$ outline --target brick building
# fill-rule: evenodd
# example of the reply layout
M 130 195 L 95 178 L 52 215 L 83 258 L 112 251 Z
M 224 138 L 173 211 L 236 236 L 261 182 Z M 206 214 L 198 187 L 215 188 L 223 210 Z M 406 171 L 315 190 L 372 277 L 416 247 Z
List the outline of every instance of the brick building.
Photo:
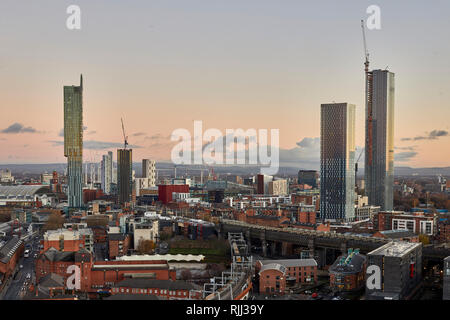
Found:
M 89 251 L 82 249 L 77 252 L 62 252 L 50 247 L 46 252 L 40 254 L 36 261 L 36 266 L 35 270 L 37 283 L 43 277 L 51 273 L 57 274 L 63 277 L 65 282 L 68 277 L 67 268 L 72 265 L 76 265 L 80 268 L 81 278 L 80 284 L 82 292 L 96 292 L 101 289 L 107 289 L 128 277 L 144 277 L 159 280 L 176 280 L 176 271 L 170 268 L 167 261 L 153 260 L 124 260 L 102 261 L 93 261 L 93 256 Z
M 131 243 L 130 237 L 128 234 L 116 233 L 109 233 L 108 236 L 108 245 L 109 259 L 111 260 L 116 258 L 127 254 L 128 250 L 130 247 L 130 241 Z
M 450 220 L 444 220 L 446 221 L 441 221 L 438 223 L 438 227 L 437 238 L 440 243 L 450 242 Z
M 93 249 L 94 235 L 91 229 L 83 228 L 84 229 L 74 230 L 64 229 L 50 230 L 45 232 L 42 243 L 43 245 L 43 252 L 47 250 L 52 247 L 60 251 L 66 251 L 70 252 L 77 251 L 81 248 L 84 248 L 92 253 Z
M 359 250 L 355 250 L 349 249 L 348 254 L 339 256 L 338 258 L 329 269 L 330 279 L 330 288 L 334 291 L 357 291 L 362 289 L 365 284 L 365 277 L 367 265 L 367 257 L 359 253 Z
M 13 275 L 16 269 L 18 262 L 24 251 L 24 242 L 16 236 L 14 236 L 0 248 L 0 291 L 8 278 Z
M 421 212 L 406 213 L 402 211 L 381 211 L 374 215 L 373 220 L 373 224 L 374 230 L 378 231 L 393 230 L 409 230 L 417 234 L 435 235 L 437 231 L 437 220 L 434 214 Z
M 306 283 L 317 282 L 317 271 L 318 263 L 313 259 L 285 259 L 283 260 L 258 260 L 255 265 L 255 272 L 257 273 L 261 270 L 264 265 L 273 264 L 279 264 L 285 267 L 286 282 L 299 283 Z
M 260 294 L 269 294 L 284 295 L 286 286 L 286 267 L 278 263 L 270 263 L 262 266 L 259 272 L 259 284 Z
M 127 278 L 113 285 L 109 292 L 113 295 L 118 294 L 128 294 L 151 295 L 167 299 L 201 299 L 201 292 L 191 292 L 191 290 L 198 289 L 191 283 L 184 281 L 145 279 L 147 278 Z
M 173 193 L 189 193 L 189 185 L 158 185 L 158 198 L 163 204 L 167 204 L 173 200 Z

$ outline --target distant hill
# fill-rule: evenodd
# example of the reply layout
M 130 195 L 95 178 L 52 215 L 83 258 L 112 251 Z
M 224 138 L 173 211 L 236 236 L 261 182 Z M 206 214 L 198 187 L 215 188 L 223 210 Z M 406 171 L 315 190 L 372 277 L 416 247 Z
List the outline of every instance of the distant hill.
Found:
M 67 164 L 65 163 L 54 163 L 50 164 L 0 164 L 0 169 L 10 169 L 14 175 L 20 173 L 39 174 L 45 172 L 51 172 L 55 170 L 59 172 L 64 172 Z M 395 167 L 395 176 L 410 176 L 414 175 L 427 176 L 435 176 L 440 174 L 444 176 L 450 176 L 450 167 L 410 168 L 412 167 Z M 257 166 L 213 166 L 215 173 L 222 175 L 226 174 L 245 175 L 256 174 L 260 172 L 260 168 Z M 279 176 L 288 175 L 296 175 L 300 168 L 294 167 L 280 167 L 278 173 Z M 177 165 L 177 175 L 183 175 L 187 169 L 189 173 L 199 173 L 199 171 L 189 171 L 189 168 L 200 168 L 203 166 L 193 165 Z M 169 169 L 174 167 L 173 163 L 165 162 L 157 162 L 157 169 Z M 140 176 L 142 170 L 140 161 L 136 163 L 133 163 L 133 168 L 136 172 L 136 176 Z M 364 173 L 364 168 L 359 167 L 358 176 L 362 176 Z M 171 173 L 170 170 L 166 170 L 167 173 Z

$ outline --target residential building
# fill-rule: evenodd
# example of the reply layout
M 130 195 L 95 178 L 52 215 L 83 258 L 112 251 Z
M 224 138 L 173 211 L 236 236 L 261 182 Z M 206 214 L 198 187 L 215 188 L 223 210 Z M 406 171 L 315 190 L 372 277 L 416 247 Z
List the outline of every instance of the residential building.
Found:
M 102 189 L 104 194 L 110 194 L 111 192 L 111 188 L 113 172 L 113 154 L 110 150 L 107 155 L 103 155 L 101 163 L 101 183 Z
M 287 180 L 283 179 L 278 180 L 270 181 L 268 184 L 268 194 L 273 195 L 287 195 L 288 193 L 288 187 Z
M 82 192 L 82 175 L 83 145 L 83 79 L 81 74 L 80 79 L 80 86 L 64 86 L 64 155 L 67 159 L 68 163 L 67 167 L 68 187 L 68 201 L 69 207 L 78 208 L 82 207 L 83 203 Z
M 368 196 L 369 205 L 380 206 L 382 210 L 388 211 L 393 210 L 394 161 L 394 105 L 395 83 L 395 74 L 386 70 L 374 70 L 366 73 L 366 130 L 365 153 L 365 191 Z
M 355 120 L 355 106 L 347 103 L 321 104 L 321 140 L 320 153 L 321 157 L 320 161 L 321 165 L 320 182 L 320 218 L 326 220 L 334 220 L 353 221 L 355 217 L 355 211 L 354 207 L 355 199 Z

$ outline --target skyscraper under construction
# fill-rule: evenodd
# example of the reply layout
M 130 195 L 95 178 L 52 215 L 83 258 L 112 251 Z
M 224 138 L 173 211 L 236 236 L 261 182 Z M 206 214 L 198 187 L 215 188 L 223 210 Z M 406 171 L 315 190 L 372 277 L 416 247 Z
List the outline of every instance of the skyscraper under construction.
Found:
M 123 204 L 131 202 L 132 190 L 133 183 L 132 176 L 132 149 L 122 149 L 117 149 L 117 165 L 118 171 L 117 169 L 118 191 L 118 203 Z
M 395 89 L 394 85 L 395 75 L 387 70 L 374 70 L 366 73 L 366 128 L 365 151 L 365 190 L 370 205 L 380 206 L 382 210 L 390 211 L 393 210 L 394 159 L 394 93 Z
M 381 210 L 388 211 L 393 210 L 394 158 L 394 104 L 395 82 L 395 74 L 386 70 L 375 70 L 369 71 L 369 54 L 367 48 L 365 34 L 364 21 L 361 22 L 363 33 L 365 56 L 365 117 L 366 122 L 365 149 L 365 192 L 368 197 L 369 205 L 380 206 Z
M 67 171 L 68 179 L 68 204 L 70 208 L 77 208 L 81 207 L 83 203 L 82 196 L 82 170 L 83 148 L 83 101 L 82 97 L 83 91 L 83 79 L 81 74 L 80 79 L 80 86 L 64 86 L 64 154 L 68 161 Z

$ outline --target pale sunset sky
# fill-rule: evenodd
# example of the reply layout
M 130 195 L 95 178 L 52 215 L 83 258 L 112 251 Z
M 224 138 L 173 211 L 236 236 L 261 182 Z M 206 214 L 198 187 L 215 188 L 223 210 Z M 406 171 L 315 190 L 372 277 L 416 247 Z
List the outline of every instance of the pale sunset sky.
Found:
M 450 0 L 371 0 L 321 1 L 276 0 L 129 0 L 125 1 L 51 0 L 30 1 L 1 0 L 0 7 L 0 164 L 65 162 L 60 132 L 63 127 L 63 85 L 78 85 L 81 72 L 84 79 L 84 161 L 99 161 L 102 154 L 114 150 L 122 144 L 121 116 L 123 117 L 130 144 L 134 146 L 133 159 L 136 163 L 143 158 L 169 161 L 172 145 L 168 137 L 176 128 L 185 128 L 193 132 L 193 120 L 203 120 L 203 128 L 233 129 L 242 128 L 280 129 L 281 162 L 307 168 L 319 159 L 320 103 L 348 102 L 356 105 L 356 146 L 364 146 L 364 57 L 360 20 L 368 17 L 367 6 L 378 5 L 381 9 L 381 30 L 366 30 L 372 70 L 387 68 L 396 74 L 395 125 L 396 166 L 426 167 L 450 166 L 450 18 Z M 67 7 L 73 3 L 81 8 L 81 30 L 70 30 L 66 27 Z

